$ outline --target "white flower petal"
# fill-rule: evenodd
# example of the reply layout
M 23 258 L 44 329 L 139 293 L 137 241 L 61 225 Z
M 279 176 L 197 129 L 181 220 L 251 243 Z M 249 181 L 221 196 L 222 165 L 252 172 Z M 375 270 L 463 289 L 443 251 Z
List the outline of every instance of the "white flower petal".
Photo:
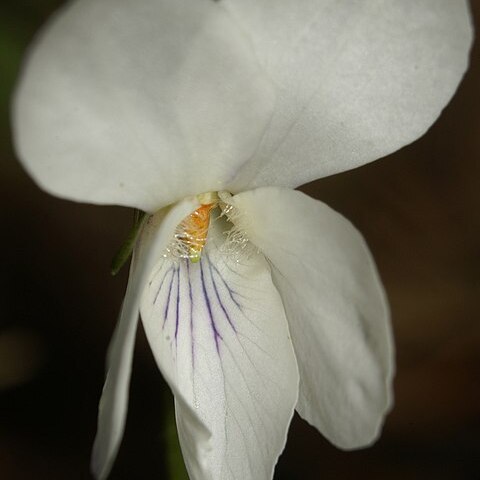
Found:
M 70 3 L 55 16 L 35 42 L 26 63 L 14 100 L 14 130 L 16 147 L 23 164 L 42 187 L 54 194 L 71 199 L 96 203 L 112 203 L 136 207 L 151 212 L 186 196 L 221 188 L 253 153 L 273 109 L 273 92 L 271 83 L 257 65 L 248 40 L 223 9 L 211 0 L 77 0 Z
M 275 112 L 262 144 L 230 190 L 238 192 L 257 186 L 279 185 L 294 187 L 320 177 L 350 169 L 391 153 L 421 136 L 436 119 L 453 94 L 466 68 L 472 32 L 467 1 L 459 0 L 221 0 L 223 4 L 250 36 L 259 60 L 277 84 L 278 98 Z
M 173 390 L 176 400 L 179 436 L 188 471 L 192 480 L 270 480 L 278 457 L 284 447 L 288 428 L 298 397 L 298 372 L 281 299 L 272 282 L 267 262 L 261 254 L 255 254 L 250 258 L 238 263 L 220 251 L 216 242 L 222 243 L 221 220 L 217 220 L 210 228 L 209 238 L 199 263 L 166 260 L 157 267 L 141 305 L 141 315 L 148 339 L 160 369 Z M 212 433 L 209 439 L 202 433 L 198 435 L 199 421 Z
M 362 236 L 348 221 L 325 205 L 297 191 L 274 188 L 264 188 L 234 196 L 232 202 L 246 219 L 244 227 L 251 241 L 263 251 L 272 264 L 272 276 L 284 302 L 300 373 L 300 393 L 297 409 L 301 416 L 318 428 L 331 441 L 341 448 L 354 448 L 366 445 L 377 438 L 384 416 L 391 404 L 391 384 L 394 366 L 392 338 L 388 308 L 383 289 L 372 258 Z
M 153 217 L 145 227 L 143 238 L 144 242 L 136 253 L 118 323 L 111 342 L 107 358 L 107 372 L 106 379 L 100 402 L 97 432 L 92 455 L 92 471 L 97 479 L 105 479 L 108 475 L 118 450 L 123 434 L 128 403 L 128 395 L 135 335 L 138 321 L 140 298 L 140 294 L 144 289 L 149 277 L 152 267 L 158 260 L 170 240 L 177 225 L 188 213 L 197 208 L 197 204 L 191 200 L 185 200 L 172 208 L 163 210 Z

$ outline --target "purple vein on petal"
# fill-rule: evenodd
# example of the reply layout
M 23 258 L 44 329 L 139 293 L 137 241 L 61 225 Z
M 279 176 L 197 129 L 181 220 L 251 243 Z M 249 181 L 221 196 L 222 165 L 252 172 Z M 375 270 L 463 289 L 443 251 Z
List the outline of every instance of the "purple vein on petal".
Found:
M 176 345 L 177 343 L 177 337 L 179 325 L 179 317 L 180 297 L 180 270 L 181 266 L 179 265 L 176 270 L 177 278 L 177 290 L 176 307 L 175 328 L 175 335 L 174 333 L 175 340 Z
M 237 332 L 236 328 L 230 316 L 227 311 L 218 291 L 217 284 L 214 277 L 213 273 L 212 264 L 208 256 L 207 257 L 207 261 L 209 266 L 209 270 L 212 283 L 216 297 L 223 312 L 229 324 L 235 333 Z M 228 291 L 229 289 L 225 281 L 221 275 L 220 276 L 223 282 L 226 286 Z
M 209 259 L 209 261 L 211 267 L 221 280 L 223 284 L 227 290 L 231 299 L 238 309 L 243 312 L 243 309 L 241 305 L 234 296 L 239 294 L 229 286 L 216 266 L 212 264 Z M 212 277 L 213 279 L 213 274 Z
M 170 279 L 170 283 L 168 293 L 167 301 L 165 306 L 164 315 L 164 319 L 162 328 L 164 328 L 168 317 L 170 303 L 172 288 L 174 280 L 176 270 L 174 268 L 172 271 L 172 275 Z
M 188 261 L 186 263 L 187 270 L 188 288 L 190 307 L 189 311 L 190 317 L 190 328 L 191 348 L 192 366 L 192 370 L 194 370 L 195 362 L 195 353 L 194 336 L 193 332 L 194 328 L 193 323 L 193 297 L 191 281 L 190 274 L 190 265 Z
M 210 319 L 210 323 L 213 333 L 217 351 L 218 354 L 220 354 L 219 349 L 219 344 L 218 340 L 222 338 L 217 329 L 215 323 L 210 300 L 206 288 L 203 265 L 203 256 L 200 262 L 200 270 L 202 286 L 203 293 L 205 300 Z
M 156 294 L 152 303 L 155 304 L 156 304 L 158 297 L 162 289 L 164 283 L 168 274 L 173 271 L 173 268 L 171 266 L 165 273 L 159 286 L 157 290 Z

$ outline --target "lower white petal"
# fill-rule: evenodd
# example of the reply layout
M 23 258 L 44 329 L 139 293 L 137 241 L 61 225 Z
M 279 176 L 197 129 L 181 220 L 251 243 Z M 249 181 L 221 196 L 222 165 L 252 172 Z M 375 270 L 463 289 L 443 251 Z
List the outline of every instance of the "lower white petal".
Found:
M 123 434 L 128 403 L 128 395 L 135 336 L 137 326 L 141 293 L 144 289 L 149 277 L 152 267 L 158 260 L 169 241 L 178 223 L 190 212 L 198 206 L 193 200 L 186 200 L 169 209 L 164 209 L 151 219 L 144 229 L 142 237 L 143 241 L 136 253 L 118 323 L 110 345 L 107 360 L 107 373 L 99 408 L 97 432 L 93 449 L 91 467 L 96 478 L 105 479 L 108 475 L 116 456 Z
M 393 347 L 388 308 L 383 289 L 371 255 L 361 235 L 347 220 L 324 204 L 297 191 L 275 188 L 264 188 L 236 195 L 231 201 L 245 220 L 243 227 L 252 242 L 263 251 L 273 265 L 272 277 L 282 296 L 287 314 L 300 373 L 300 391 L 297 409 L 301 416 L 318 428 L 331 441 L 341 448 L 355 448 L 369 444 L 377 437 L 385 414 L 391 403 L 391 383 L 394 366 Z
M 198 263 L 182 260 L 174 261 L 166 259 L 157 266 L 141 304 L 141 315 L 148 339 L 160 369 L 169 383 L 176 397 L 177 419 L 180 441 L 191 480 L 271 480 L 277 459 L 284 447 L 288 428 L 297 399 L 298 389 L 298 372 L 281 299 L 273 284 L 267 262 L 261 254 L 255 254 L 238 262 L 222 252 L 218 244 L 222 243 L 221 222 L 217 220 L 211 227 L 207 245 Z M 202 423 L 210 433 L 210 437 L 200 428 Z

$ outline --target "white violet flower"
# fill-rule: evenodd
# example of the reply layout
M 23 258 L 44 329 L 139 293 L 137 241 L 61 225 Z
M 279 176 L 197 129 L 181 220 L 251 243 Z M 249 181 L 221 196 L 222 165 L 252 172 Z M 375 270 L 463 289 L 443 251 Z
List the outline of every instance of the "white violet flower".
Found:
M 190 478 L 197 480 L 269 480 L 283 447 L 294 410 L 340 448 L 353 449 L 374 442 L 392 402 L 393 346 L 387 301 L 372 258 L 358 230 L 324 204 L 292 189 L 306 182 L 362 165 L 395 151 L 425 133 L 452 96 L 466 68 L 472 35 L 468 5 L 462 0 L 73 0 L 49 22 L 30 50 L 13 104 L 14 140 L 23 166 L 46 191 L 71 200 L 130 206 L 148 212 L 136 249 L 124 303 L 108 357 L 108 372 L 101 403 L 92 467 L 97 478 L 106 479 L 121 441 L 125 422 L 134 340 L 139 313 L 157 363 L 174 394 L 179 438 Z

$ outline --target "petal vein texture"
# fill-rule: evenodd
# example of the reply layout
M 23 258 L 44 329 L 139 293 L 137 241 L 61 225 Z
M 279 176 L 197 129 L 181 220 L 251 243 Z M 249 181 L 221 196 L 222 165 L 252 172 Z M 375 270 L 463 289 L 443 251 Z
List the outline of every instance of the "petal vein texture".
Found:
M 268 265 L 262 255 L 256 254 L 242 262 L 231 261 L 220 252 L 214 239 L 210 238 L 198 263 L 163 261 L 157 267 L 142 301 L 141 314 L 149 342 L 161 371 L 169 383 L 175 396 L 178 430 L 185 461 L 192 480 L 243 480 L 248 478 L 271 480 L 277 459 L 284 447 L 288 428 L 298 396 L 298 372 L 282 303 L 278 293 L 272 282 Z M 207 437 L 197 434 L 200 423 L 211 433 Z M 221 244 L 221 232 L 211 233 L 211 237 L 216 235 Z
M 248 221 L 243 226 L 252 242 L 266 255 L 272 265 L 272 276 L 284 302 L 300 373 L 300 391 L 297 410 L 302 417 L 315 426 L 335 445 L 347 449 L 362 447 L 372 443 L 378 436 L 385 415 L 391 407 L 391 393 L 394 365 L 393 344 L 388 307 L 382 285 L 370 253 L 361 235 L 347 220 L 324 204 L 296 191 L 271 187 L 242 193 L 232 198 L 232 202 Z

